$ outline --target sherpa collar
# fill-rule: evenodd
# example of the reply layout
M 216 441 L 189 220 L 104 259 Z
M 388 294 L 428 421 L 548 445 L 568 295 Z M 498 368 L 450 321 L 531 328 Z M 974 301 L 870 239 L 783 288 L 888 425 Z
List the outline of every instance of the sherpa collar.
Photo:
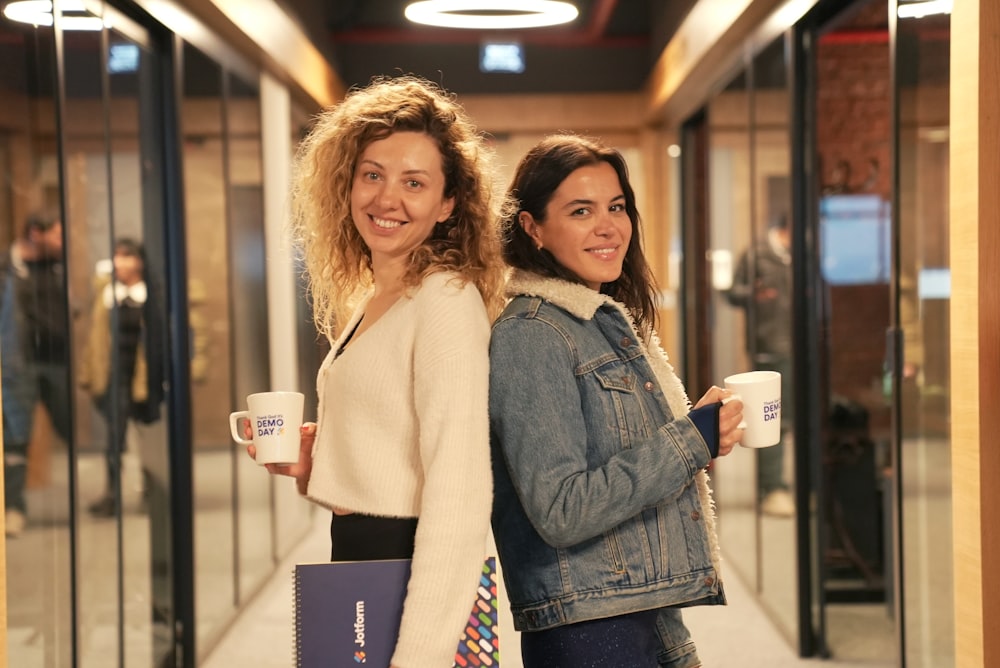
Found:
M 515 269 L 509 278 L 506 289 L 509 296 L 525 295 L 539 297 L 554 304 L 578 318 L 590 320 L 602 305 L 609 304 L 617 308 L 625 314 L 631 323 L 631 319 L 626 312 L 624 306 L 610 297 L 585 286 L 560 279 L 543 277 L 527 271 Z

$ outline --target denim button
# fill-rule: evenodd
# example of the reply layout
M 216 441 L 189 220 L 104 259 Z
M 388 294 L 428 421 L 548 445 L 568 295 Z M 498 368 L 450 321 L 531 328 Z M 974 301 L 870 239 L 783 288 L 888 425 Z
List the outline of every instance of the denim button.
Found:
M 705 578 L 704 583 L 705 585 L 710 587 L 714 585 L 715 579 L 712 577 L 709 577 Z
M 644 389 L 648 391 L 653 391 L 655 386 L 653 382 L 651 381 L 646 381 L 644 384 Z
M 633 345 L 633 341 L 628 337 L 623 337 L 620 342 L 620 345 L 625 348 L 629 347 Z
M 700 519 L 700 513 L 697 511 L 693 511 L 691 514 L 691 519 L 695 521 L 701 520 Z

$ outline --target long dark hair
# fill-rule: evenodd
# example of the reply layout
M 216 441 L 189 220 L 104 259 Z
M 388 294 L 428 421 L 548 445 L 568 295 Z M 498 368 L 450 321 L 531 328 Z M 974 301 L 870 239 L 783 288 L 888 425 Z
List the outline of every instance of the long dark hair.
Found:
M 544 276 L 584 284 L 583 280 L 558 262 L 548 250 L 538 249 L 533 240 L 518 222 L 520 212 L 528 212 L 538 224 L 544 225 L 547 205 L 562 182 L 572 173 L 581 167 L 606 163 L 615 170 L 625 198 L 625 207 L 632 226 L 631 241 L 626 252 L 621 275 L 615 281 L 602 284 L 600 291 L 625 305 L 631 313 L 641 333 L 648 335 L 656 326 L 655 296 L 657 291 L 654 278 L 642 250 L 640 217 L 637 209 L 635 194 L 630 184 L 626 162 L 619 152 L 592 139 L 572 134 L 558 134 L 547 137 L 530 149 L 518 165 L 508 194 L 516 203 L 516 212 L 505 223 L 507 232 L 504 243 L 504 259 L 511 266 Z

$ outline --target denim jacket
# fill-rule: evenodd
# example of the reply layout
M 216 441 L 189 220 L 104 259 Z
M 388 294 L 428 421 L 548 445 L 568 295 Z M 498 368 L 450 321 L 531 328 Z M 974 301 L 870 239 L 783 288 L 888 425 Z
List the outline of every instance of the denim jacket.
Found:
M 530 631 L 642 610 L 725 603 L 719 572 L 719 553 L 712 499 L 705 468 L 711 460 L 709 447 L 688 415 L 691 403 L 655 337 L 643 342 L 623 304 L 584 286 L 516 271 L 507 288 L 513 299 L 494 325 L 491 342 L 490 413 L 495 489 L 493 527 L 516 629 Z M 687 661 L 665 662 L 696 656 L 677 610 L 663 610 L 658 624 L 665 647 L 664 665 L 698 665 Z

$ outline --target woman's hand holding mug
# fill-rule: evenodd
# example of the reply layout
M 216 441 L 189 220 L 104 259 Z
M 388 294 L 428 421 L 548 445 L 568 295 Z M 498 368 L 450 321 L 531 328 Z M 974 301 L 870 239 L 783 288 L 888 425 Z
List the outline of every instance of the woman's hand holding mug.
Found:
M 265 468 L 272 474 L 289 476 L 296 479 L 296 484 L 299 494 L 305 495 L 312 469 L 312 450 L 315 439 L 317 426 L 315 422 L 306 422 L 301 425 L 300 432 L 300 440 L 298 461 L 293 464 L 264 464 Z M 244 429 L 244 434 L 247 439 L 252 439 L 252 426 L 247 422 Z M 256 458 L 256 447 L 252 444 L 247 446 L 247 451 L 251 458 Z
M 719 447 L 718 456 L 724 456 L 730 453 L 743 437 L 743 402 L 738 398 L 732 398 L 733 392 L 713 385 L 698 402 L 694 407 L 697 408 L 719 402 L 723 403 L 719 412 Z

